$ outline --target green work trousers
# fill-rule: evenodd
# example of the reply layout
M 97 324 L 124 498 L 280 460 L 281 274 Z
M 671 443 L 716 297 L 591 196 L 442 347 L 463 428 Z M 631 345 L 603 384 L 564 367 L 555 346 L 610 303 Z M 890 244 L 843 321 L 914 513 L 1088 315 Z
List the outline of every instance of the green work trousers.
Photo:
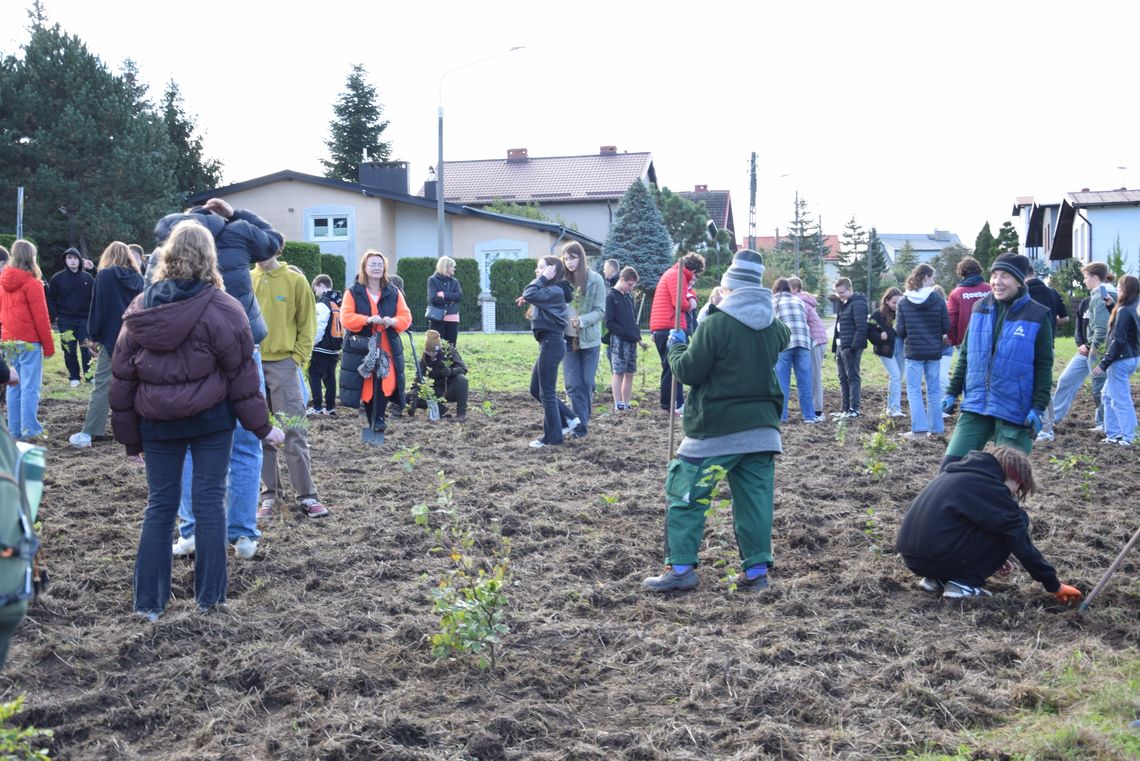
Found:
M 743 569 L 761 563 L 772 564 L 771 541 L 774 483 L 774 453 L 738 454 L 710 457 L 698 462 L 676 459 L 670 461 L 665 487 L 668 502 L 666 520 L 668 553 L 665 562 L 670 565 L 697 565 L 714 480 L 709 473 L 711 466 L 724 467 L 731 490 L 734 527 Z
M 971 451 L 983 449 L 988 441 L 992 441 L 998 446 L 1006 446 L 1015 448 L 1027 454 L 1031 452 L 1034 436 L 1031 427 L 1017 425 L 992 417 L 964 411 L 961 412 L 945 454 L 949 457 L 961 458 Z
M 26 613 L 28 605 L 26 600 L 0 607 L 0 671 L 4 668 L 7 658 L 12 637 Z

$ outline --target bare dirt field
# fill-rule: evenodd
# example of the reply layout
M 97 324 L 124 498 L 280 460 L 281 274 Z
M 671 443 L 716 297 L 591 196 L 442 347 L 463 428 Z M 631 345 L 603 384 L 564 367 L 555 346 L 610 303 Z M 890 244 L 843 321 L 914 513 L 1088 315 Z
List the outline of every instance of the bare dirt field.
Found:
M 864 416 L 837 442 L 835 424 L 785 427 L 785 453 L 778 461 L 772 587 L 759 595 L 730 594 L 706 565 L 696 592 L 658 598 L 640 590 L 641 578 L 660 571 L 668 417 L 647 411 L 596 417 L 589 437 L 558 448 L 528 449 L 541 427 L 539 406 L 525 396 L 495 395 L 489 417 L 475 399 L 466 424 L 397 419 L 382 450 L 362 448 L 352 411 L 312 423 L 314 476 L 332 515 L 316 522 L 291 513 L 270 522 L 253 561 L 230 560 L 228 609 L 208 617 L 194 611 L 192 561 L 174 559 L 174 601 L 157 625 L 143 624 L 131 614 L 131 574 L 146 495 L 145 477 L 111 441 L 80 452 L 63 443 L 84 415 L 76 401 L 46 401 L 41 412 L 52 435 L 42 524 L 54 584 L 21 625 L 1 685 L 4 699 L 28 694 L 20 721 L 55 730 L 51 751 L 62 759 L 613 759 L 890 758 L 925 749 L 955 750 L 964 730 L 999 726 L 1018 708 L 1035 706 L 1041 674 L 1077 649 L 1092 654 L 1135 649 L 1140 639 L 1140 554 L 1135 552 L 1091 610 L 1082 616 L 1054 600 L 1022 570 L 992 583 L 993 599 L 954 603 L 921 592 L 893 552 L 893 537 L 906 504 L 936 471 L 945 442 L 902 443 L 883 457 L 889 470 L 880 482 L 865 473 L 865 441 L 879 421 Z M 1041 490 L 1029 503 L 1035 541 L 1065 581 L 1088 591 L 1136 528 L 1137 451 L 1098 445 L 1084 396 L 1055 442 L 1032 454 Z M 449 564 L 410 515 L 413 504 L 434 501 L 437 470 L 455 482 L 456 502 L 489 547 L 496 526 L 513 540 L 509 627 L 495 671 L 431 657 L 429 639 L 438 626 L 430 592 Z M 1050 464 L 1050 455 L 1094 455 L 1092 486 Z M 877 410 L 883 401 L 870 390 L 864 411 Z M 411 470 L 391 458 L 415 452 Z

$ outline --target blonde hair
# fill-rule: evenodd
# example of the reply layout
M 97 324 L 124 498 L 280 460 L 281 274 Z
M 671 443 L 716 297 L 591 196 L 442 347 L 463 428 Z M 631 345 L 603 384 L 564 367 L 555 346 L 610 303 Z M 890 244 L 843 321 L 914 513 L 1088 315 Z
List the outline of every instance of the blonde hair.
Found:
M 390 264 L 388 258 L 382 253 L 374 249 L 367 249 L 361 258 L 358 272 L 356 278 L 356 282 L 367 287 L 368 279 L 366 272 L 366 268 L 368 260 L 373 257 L 379 257 L 384 263 L 384 273 L 380 280 L 380 289 L 383 290 L 390 282 L 389 278 Z
M 42 272 L 37 262 L 37 250 L 35 245 L 26 239 L 18 239 L 13 244 L 10 252 L 11 256 L 9 265 L 32 274 L 38 279 L 42 279 Z
M 119 241 L 114 241 L 105 248 L 100 258 L 98 265 L 99 269 L 103 269 L 114 266 L 132 269 L 138 273 L 139 267 L 131 253 L 130 249 L 127 245 Z
M 175 225 L 171 234 L 164 244 L 159 248 L 154 277 L 154 281 L 169 280 L 196 280 L 204 282 L 224 291 L 223 281 L 217 266 L 217 257 L 214 239 L 209 230 L 194 220 L 184 220 Z
M 435 270 L 435 274 L 443 276 L 446 276 L 446 272 L 447 268 L 456 266 L 456 263 L 454 259 L 448 256 L 441 256 L 437 261 Z

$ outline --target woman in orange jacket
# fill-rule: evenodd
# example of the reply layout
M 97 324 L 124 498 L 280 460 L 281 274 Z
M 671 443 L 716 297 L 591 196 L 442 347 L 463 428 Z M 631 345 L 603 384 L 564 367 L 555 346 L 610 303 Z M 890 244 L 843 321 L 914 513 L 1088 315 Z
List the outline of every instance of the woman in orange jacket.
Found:
M 403 408 L 404 362 L 402 343 L 399 334 L 410 328 L 412 317 L 401 292 L 390 282 L 387 257 L 371 248 L 363 255 L 355 284 L 345 292 L 341 307 L 341 320 L 346 332 L 339 381 L 342 403 L 351 407 L 361 407 L 367 414 L 372 431 L 385 431 L 385 413 L 389 401 Z M 378 351 L 370 353 L 370 340 L 374 334 Z M 361 366 L 372 369 L 367 377 L 361 373 Z
M 38 419 L 38 412 L 44 359 L 53 355 L 55 350 L 41 272 L 36 261 L 36 247 L 29 241 L 21 239 L 14 242 L 9 263 L 0 274 L 0 339 L 17 343 L 8 356 L 8 363 L 19 376 L 19 384 L 7 387 L 8 430 L 15 438 L 32 439 L 42 436 L 44 429 Z

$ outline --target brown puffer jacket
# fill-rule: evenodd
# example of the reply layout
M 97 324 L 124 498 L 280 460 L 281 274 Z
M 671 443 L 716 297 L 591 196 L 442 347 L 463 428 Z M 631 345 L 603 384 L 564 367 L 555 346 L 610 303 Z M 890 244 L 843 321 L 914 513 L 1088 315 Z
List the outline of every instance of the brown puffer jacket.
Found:
M 168 291 L 177 291 L 177 285 L 165 280 L 135 298 L 125 312 L 122 329 L 112 357 L 112 379 L 109 395 L 115 437 L 132 455 L 142 450 L 140 419 L 168 422 L 189 419 L 228 399 L 243 426 L 262 439 L 272 430 L 265 399 L 261 392 L 250 326 L 240 302 L 209 284 L 190 297 L 145 307 L 153 289 L 166 287 Z

